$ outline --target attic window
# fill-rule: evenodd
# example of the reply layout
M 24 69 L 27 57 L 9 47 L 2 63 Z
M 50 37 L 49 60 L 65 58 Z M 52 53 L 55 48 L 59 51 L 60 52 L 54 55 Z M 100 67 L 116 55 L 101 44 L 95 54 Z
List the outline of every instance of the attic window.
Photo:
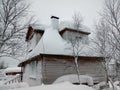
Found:
M 78 37 L 78 36 L 74 39 L 81 40 L 82 38 L 83 37 Z

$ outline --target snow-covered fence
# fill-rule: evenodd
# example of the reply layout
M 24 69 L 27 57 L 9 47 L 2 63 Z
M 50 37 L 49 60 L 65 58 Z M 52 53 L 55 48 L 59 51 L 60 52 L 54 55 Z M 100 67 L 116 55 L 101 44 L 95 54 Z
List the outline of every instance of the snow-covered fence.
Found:
M 17 83 L 21 82 L 21 75 L 17 74 L 19 75 L 17 75 L 14 77 L 4 82 L 5 85 L 14 84 L 12 83 Z
M 0 81 L 2 81 L 6 80 L 6 77 L 4 72 L 3 74 L 4 70 L 5 69 L 1 69 L 0 72 Z

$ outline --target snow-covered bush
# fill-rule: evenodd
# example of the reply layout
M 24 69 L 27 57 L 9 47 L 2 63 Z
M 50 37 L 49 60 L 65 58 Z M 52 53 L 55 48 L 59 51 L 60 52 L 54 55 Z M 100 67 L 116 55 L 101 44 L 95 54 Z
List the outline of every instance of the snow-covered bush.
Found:
M 93 88 L 95 88 L 97 90 L 106 90 L 106 86 L 105 81 L 99 83 L 98 84 L 93 86 Z M 115 90 L 120 90 L 120 81 L 116 81 L 113 83 Z M 109 85 L 108 88 L 107 86 L 108 90 L 112 90 L 113 88 L 110 82 L 109 81 Z
M 115 81 L 114 84 L 115 88 L 118 90 L 120 90 L 120 81 Z
M 105 89 L 106 85 L 105 82 L 101 82 L 93 86 L 94 88 L 98 90 Z

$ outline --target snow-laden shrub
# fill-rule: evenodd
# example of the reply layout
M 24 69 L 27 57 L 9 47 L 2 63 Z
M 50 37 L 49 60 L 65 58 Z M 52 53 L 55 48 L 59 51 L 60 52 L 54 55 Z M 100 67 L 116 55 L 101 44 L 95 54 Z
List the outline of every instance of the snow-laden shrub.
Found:
M 118 90 L 120 90 L 120 81 L 115 81 L 114 84 L 115 88 Z
M 101 82 L 93 86 L 96 90 L 99 90 L 107 88 L 106 87 L 106 85 L 104 81 L 102 82 Z
M 93 86 L 96 90 L 106 90 L 106 85 L 105 81 L 99 83 L 98 84 Z M 120 90 L 120 81 L 116 81 L 113 83 L 114 85 L 115 90 Z M 108 90 L 112 90 L 112 86 L 110 82 L 109 81 L 109 85 L 108 88 L 107 86 Z

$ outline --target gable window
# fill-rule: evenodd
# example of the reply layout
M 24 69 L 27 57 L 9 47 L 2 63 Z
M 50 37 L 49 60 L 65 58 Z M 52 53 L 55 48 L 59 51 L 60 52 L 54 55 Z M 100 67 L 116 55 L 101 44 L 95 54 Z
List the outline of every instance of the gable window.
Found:
M 77 40 L 82 40 L 82 37 L 78 36 L 74 38 Z
M 80 42 L 84 44 L 87 44 L 86 41 L 85 37 L 77 36 L 76 35 L 75 39 Z

